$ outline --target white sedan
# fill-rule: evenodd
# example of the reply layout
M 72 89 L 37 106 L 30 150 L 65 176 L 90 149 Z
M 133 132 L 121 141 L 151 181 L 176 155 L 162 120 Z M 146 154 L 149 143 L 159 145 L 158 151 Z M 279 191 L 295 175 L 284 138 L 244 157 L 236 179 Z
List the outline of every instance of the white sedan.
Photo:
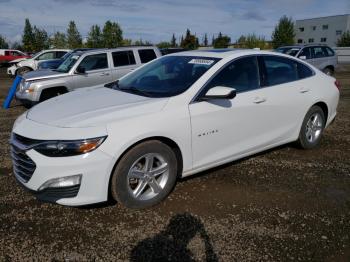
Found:
M 76 206 L 106 201 L 110 195 L 127 208 L 144 208 L 157 204 L 170 193 L 178 179 L 286 143 L 297 141 L 302 148 L 311 149 L 319 144 L 323 131 L 335 118 L 339 97 L 338 82 L 312 66 L 296 58 L 280 54 L 254 50 L 210 50 L 184 52 L 165 56 L 148 63 L 117 81 L 98 88 L 87 88 L 54 98 L 36 106 L 19 117 L 15 122 L 11 136 L 11 152 L 16 179 L 40 199 L 66 205 Z

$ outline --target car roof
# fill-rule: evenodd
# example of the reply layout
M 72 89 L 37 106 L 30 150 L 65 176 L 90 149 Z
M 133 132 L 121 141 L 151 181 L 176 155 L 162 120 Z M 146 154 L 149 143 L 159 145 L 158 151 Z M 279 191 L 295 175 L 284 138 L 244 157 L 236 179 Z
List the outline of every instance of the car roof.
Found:
M 122 47 L 110 48 L 96 48 L 85 50 L 74 51 L 74 53 L 86 54 L 87 53 L 93 53 L 103 51 L 119 51 L 123 50 L 142 49 L 155 49 L 158 47 L 152 46 L 120 46 Z
M 167 56 L 194 56 L 205 57 L 222 58 L 229 57 L 237 55 L 261 54 L 275 54 L 275 53 L 267 51 L 263 51 L 255 49 L 240 49 L 229 48 L 225 49 L 217 49 L 197 50 L 187 51 L 170 54 Z
M 301 45 L 296 45 L 282 46 L 278 48 L 298 48 L 309 47 L 320 46 L 329 47 L 328 45 L 324 44 L 299 44 Z

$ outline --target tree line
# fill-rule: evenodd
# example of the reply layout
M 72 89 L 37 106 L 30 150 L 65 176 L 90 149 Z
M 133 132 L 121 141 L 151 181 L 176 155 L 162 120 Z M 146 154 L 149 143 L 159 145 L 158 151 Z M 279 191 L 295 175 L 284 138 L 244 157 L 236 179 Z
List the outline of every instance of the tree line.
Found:
M 69 22 L 66 32 L 55 32 L 50 38 L 47 32 L 43 29 L 31 24 L 28 18 L 26 18 L 22 38 L 22 43 L 13 43 L 12 48 L 23 50 L 29 52 L 36 52 L 44 49 L 53 48 L 67 48 L 71 49 L 84 47 L 91 48 L 113 48 L 121 46 L 134 45 L 153 45 L 151 42 L 140 39 L 135 41 L 123 37 L 123 31 L 119 23 L 108 20 L 101 28 L 98 24 L 92 25 L 84 42 L 80 33 L 74 21 Z M 254 34 L 241 35 L 233 45 L 240 48 L 255 48 L 266 49 L 277 48 L 284 45 L 290 45 L 294 44 L 295 38 L 294 23 L 291 17 L 282 16 L 272 32 L 271 41 L 267 41 L 264 36 L 258 36 Z M 216 37 L 213 35 L 210 43 L 206 32 L 200 42 L 196 34 L 191 33 L 190 29 L 186 29 L 186 34 L 177 39 L 174 33 L 169 41 L 164 41 L 157 44 L 159 48 L 181 47 L 187 49 L 196 49 L 200 46 L 212 46 L 215 48 L 226 48 L 232 44 L 229 36 L 219 32 Z M 338 40 L 337 46 L 350 46 L 350 32 L 346 31 Z M 10 46 L 4 37 L 0 34 L 0 48 L 6 49 Z

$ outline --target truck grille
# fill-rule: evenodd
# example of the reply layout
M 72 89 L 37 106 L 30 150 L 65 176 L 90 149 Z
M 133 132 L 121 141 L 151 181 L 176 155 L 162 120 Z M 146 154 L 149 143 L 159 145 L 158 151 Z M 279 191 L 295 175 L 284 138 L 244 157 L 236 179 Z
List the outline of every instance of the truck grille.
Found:
M 11 154 L 13 165 L 14 174 L 21 182 L 26 183 L 29 181 L 33 174 L 36 168 L 36 164 L 33 161 L 26 153 L 26 149 L 30 143 L 30 139 L 19 136 L 15 134 L 12 134 L 11 139 Z M 33 140 L 33 145 L 35 142 L 35 140 Z M 23 139 L 27 143 L 22 143 L 24 142 Z

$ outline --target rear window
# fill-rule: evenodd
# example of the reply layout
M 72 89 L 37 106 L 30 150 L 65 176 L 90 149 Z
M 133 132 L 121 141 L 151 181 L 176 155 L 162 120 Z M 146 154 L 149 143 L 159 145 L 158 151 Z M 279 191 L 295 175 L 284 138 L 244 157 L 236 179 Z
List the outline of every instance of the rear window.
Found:
M 142 50 L 138 50 L 139 55 L 140 57 L 141 63 L 146 63 L 156 58 L 156 55 L 153 49 L 144 49 Z
M 297 63 L 298 71 L 298 73 L 299 79 L 303 79 L 309 77 L 311 77 L 313 75 L 313 71 L 307 66 L 301 63 Z
M 331 48 L 327 47 L 322 47 L 324 54 L 326 54 L 326 56 L 334 56 L 335 54 L 333 50 Z
M 283 57 L 269 56 L 265 56 L 263 57 L 264 61 L 266 70 L 267 77 L 266 81 L 266 85 L 269 86 L 277 85 L 290 82 L 297 80 L 298 80 L 298 76 L 297 65 L 295 61 Z
M 112 54 L 114 67 L 125 66 L 132 65 L 136 64 L 135 59 L 133 52 L 134 51 L 120 51 L 116 52 L 113 52 Z

